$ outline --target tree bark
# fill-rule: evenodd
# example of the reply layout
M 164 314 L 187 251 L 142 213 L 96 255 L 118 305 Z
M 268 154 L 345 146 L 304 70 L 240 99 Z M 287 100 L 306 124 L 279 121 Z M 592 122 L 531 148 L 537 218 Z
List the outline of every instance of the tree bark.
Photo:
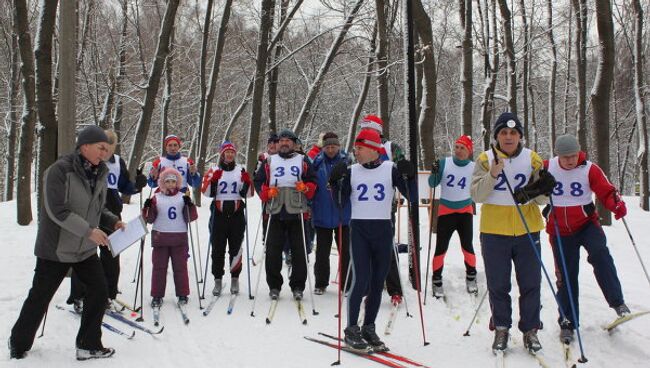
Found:
M 491 140 L 491 125 L 492 115 L 494 108 L 494 93 L 498 76 L 499 65 L 499 52 L 497 32 L 496 9 L 496 0 L 491 0 L 491 6 L 489 6 L 486 0 L 485 24 L 486 32 L 486 52 L 492 55 L 487 57 L 486 74 L 484 85 L 483 99 L 481 109 L 481 118 L 483 145 L 483 151 L 489 148 Z M 490 34 L 490 24 L 492 24 L 492 34 Z M 491 38 L 493 41 L 491 47 L 489 41 Z M 491 14 L 491 23 L 488 15 Z
M 388 88 L 389 84 L 387 66 L 388 62 L 387 58 L 388 47 L 387 14 L 386 15 L 387 5 L 385 0 L 375 0 L 376 14 L 377 39 L 376 56 L 376 61 L 377 65 L 376 72 L 376 83 L 378 110 L 379 115 L 383 122 L 383 135 L 387 140 L 390 136 L 390 113 Z
M 206 11 L 203 24 L 201 50 L 200 54 L 199 75 L 199 90 L 200 94 L 199 101 L 199 107 L 197 125 L 199 128 L 199 138 L 198 151 L 201 152 L 202 137 L 204 130 L 204 121 L 203 117 L 205 112 L 207 87 L 206 76 L 206 71 L 208 48 L 208 43 L 210 32 L 212 15 L 212 11 L 214 0 L 208 0 L 206 6 Z M 194 151 L 189 155 L 194 156 Z
M 524 139 L 526 142 L 530 142 L 530 138 L 529 105 L 528 90 L 530 71 L 531 56 L 530 54 L 531 50 L 530 43 L 530 32 L 526 13 L 525 2 L 524 0 L 520 0 L 520 7 L 523 30 L 524 43 L 522 61 L 522 100 L 523 104 L 522 113 L 522 120 L 524 128 Z
M 569 119 L 568 118 L 568 107 L 569 87 L 572 83 L 571 78 L 571 57 L 572 37 L 573 33 L 572 29 L 573 21 L 572 16 L 573 8 L 571 5 L 569 8 L 568 20 L 568 28 L 566 44 L 565 48 L 566 48 L 565 56 L 566 58 L 566 73 L 564 90 L 563 103 L 563 134 L 566 134 L 568 130 Z
M 118 59 L 118 69 L 115 81 L 115 89 L 117 96 L 116 98 L 113 119 L 113 128 L 118 136 L 118 142 L 115 153 L 120 154 L 121 150 L 120 138 L 122 125 L 123 107 L 122 99 L 119 95 L 123 92 L 124 86 L 124 82 L 126 78 L 126 54 L 128 30 L 128 0 L 122 0 L 122 20 Z
M 639 181 L 640 185 L 639 194 L 639 205 L 645 212 L 650 209 L 648 201 L 650 196 L 648 169 L 648 150 L 647 127 L 645 109 L 645 100 L 643 91 L 644 85 L 644 69 L 643 36 L 643 12 L 640 0 L 632 0 L 635 18 L 634 37 L 634 87 L 636 118 L 637 125 L 639 129 L 638 135 L 639 143 L 637 156 Z
M 134 141 L 129 155 L 128 164 L 129 174 L 135 177 L 137 169 L 141 160 L 152 117 L 154 107 L 166 58 L 169 53 L 169 48 L 170 40 L 175 21 L 176 12 L 179 4 L 179 0 L 169 0 L 166 9 L 161 26 L 156 53 L 152 62 L 152 66 L 145 92 L 144 102 L 139 120 L 137 124 Z
M 472 13 L 472 0 L 459 0 L 461 7 L 461 25 L 463 29 L 462 50 L 462 67 L 460 79 L 462 88 L 461 103 L 461 120 L 462 134 L 472 137 L 472 133 L 473 81 L 473 49 L 472 32 L 473 28 Z
M 503 36 L 505 47 L 505 54 L 507 59 L 508 87 L 508 103 L 509 109 L 512 113 L 517 114 L 517 88 L 516 63 L 512 29 L 512 18 L 510 10 L 508 7 L 507 0 L 498 0 L 500 11 L 502 24 L 504 32 Z
M 556 87 L 557 65 L 557 50 L 553 30 L 553 11 L 552 0 L 547 0 L 547 16 L 548 36 L 551 47 L 552 58 L 551 65 L 551 71 L 548 89 L 548 118 L 549 136 L 548 140 L 549 144 L 549 151 L 553 156 L 554 148 L 554 144 L 556 136 L 555 116 L 556 110 Z
M 614 47 L 614 35 L 613 24 L 610 0 L 595 0 L 596 23 L 597 27 L 599 42 L 599 59 L 593 87 L 591 93 L 591 103 L 594 135 L 593 135 L 596 151 L 597 162 L 601 167 L 606 175 L 610 175 L 609 154 L 609 120 L 610 97 L 613 77 L 615 52 Z M 603 225 L 611 225 L 611 213 L 601 206 L 599 212 L 601 215 Z
M 55 28 L 58 0 L 40 1 L 40 22 L 37 29 L 36 47 L 34 51 L 36 67 L 35 71 L 37 106 L 40 125 L 38 130 L 39 144 L 37 164 L 38 211 L 40 211 L 42 202 L 42 182 L 44 171 L 57 159 L 57 119 L 55 105 L 52 92 L 52 39 Z
M 9 90 L 9 112 L 6 119 L 7 133 L 7 152 L 6 156 L 4 182 L 5 180 L 5 187 L 4 200 L 9 201 L 13 199 L 14 183 L 16 179 L 15 166 L 17 138 L 18 105 L 18 101 L 20 89 L 20 74 L 19 53 L 18 38 L 17 33 L 14 29 L 11 34 L 11 56 Z
M 251 117 L 248 135 L 248 142 L 246 168 L 248 172 L 253 172 L 255 168 L 258 148 L 261 123 L 263 98 L 265 78 L 269 50 L 268 49 L 269 31 L 271 27 L 270 16 L 271 9 L 273 5 L 273 0 L 262 0 L 261 8 L 260 31 L 259 29 L 256 62 L 256 66 L 252 99 Z
M 22 225 L 27 225 L 32 221 L 31 200 L 31 180 L 32 172 L 33 148 L 35 133 L 35 127 L 37 116 L 35 90 L 35 75 L 31 36 L 29 32 L 28 10 L 26 0 L 14 0 L 14 31 L 18 37 L 19 49 L 21 60 L 22 89 L 24 98 L 18 154 L 17 171 L 17 224 Z
M 577 102 L 577 130 L 578 140 L 582 149 L 588 153 L 587 125 L 586 118 L 586 62 L 587 24 L 587 7 L 586 0 L 571 0 L 576 19 L 576 43 L 575 47 L 576 55 L 576 74 L 578 87 Z
M 161 114 L 161 133 L 160 138 L 161 150 L 161 154 L 164 154 L 165 150 L 164 143 L 164 138 L 169 134 L 169 110 L 172 100 L 174 55 L 173 51 L 174 47 L 174 37 L 175 33 L 174 28 L 172 28 L 169 45 L 169 52 L 166 57 L 164 75 L 165 73 L 165 85 L 162 99 Z
M 312 106 L 316 99 L 321 88 L 325 77 L 337 53 L 339 48 L 343 42 L 348 31 L 352 25 L 354 20 L 364 1 L 365 0 L 357 0 L 357 1 L 350 11 L 341 30 L 332 43 L 328 52 L 320 67 L 316 77 L 310 86 L 307 96 L 296 121 L 293 127 L 293 130 L 296 135 L 300 135 L 309 114 Z
M 269 132 L 277 132 L 277 97 L 279 73 L 279 68 L 273 68 L 268 76 L 268 110 Z M 288 8 L 289 4 L 289 0 L 281 0 L 279 23 L 282 24 L 286 18 Z M 272 58 L 274 64 L 278 61 L 282 53 L 283 48 L 281 45 L 277 45 L 275 49 L 274 55 Z M 278 39 L 279 44 L 282 40 L 282 34 Z

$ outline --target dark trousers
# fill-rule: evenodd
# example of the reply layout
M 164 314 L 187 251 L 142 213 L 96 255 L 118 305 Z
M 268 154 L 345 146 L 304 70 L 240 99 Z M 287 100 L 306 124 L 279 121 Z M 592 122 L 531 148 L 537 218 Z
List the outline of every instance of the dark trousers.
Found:
M 338 227 L 333 229 L 327 228 L 316 227 L 316 238 L 317 244 L 315 265 L 314 263 L 315 285 L 316 288 L 324 288 L 329 285 L 330 271 L 330 264 L 329 259 L 333 235 L 338 247 L 341 266 L 341 274 L 339 278 L 342 289 L 346 289 L 347 270 L 349 262 L 349 226 L 342 226 L 340 234 Z M 339 235 L 341 238 L 341 243 L 339 243 Z
M 188 296 L 190 293 L 188 268 L 187 264 L 189 256 L 189 247 L 186 241 L 185 243 L 177 246 L 154 246 L 152 252 L 152 270 L 151 293 L 151 297 L 164 297 L 166 288 L 167 273 L 169 261 L 171 260 L 176 296 Z
M 561 244 L 567 267 L 568 277 L 571 287 L 573 301 L 574 301 L 579 323 L 579 285 L 578 281 L 580 254 L 580 246 L 584 247 L 588 255 L 587 261 L 592 265 L 595 278 L 609 306 L 613 308 L 624 303 L 621 285 L 617 275 L 617 271 L 608 248 L 605 234 L 600 226 L 590 222 L 583 229 L 572 235 L 561 237 Z M 553 248 L 559 300 L 562 310 L 571 323 L 568 327 L 574 328 L 576 321 L 574 321 L 569 302 L 569 297 L 567 285 L 564 281 L 564 275 L 556 237 L 551 235 L 550 240 Z
M 444 259 L 448 249 L 451 238 L 454 232 L 458 233 L 462 250 L 464 257 L 464 262 L 467 276 L 476 276 L 476 259 L 472 243 L 473 229 L 473 214 L 469 213 L 453 213 L 438 217 L 437 227 L 436 246 L 434 256 L 432 263 L 433 278 L 434 282 L 441 283 L 444 264 Z
M 514 264 L 519 293 L 519 303 L 520 319 L 518 327 L 522 332 L 540 328 L 540 307 L 541 268 L 530 242 L 528 235 L 514 236 L 509 236 L 481 233 L 481 246 L 492 314 L 491 325 L 510 328 L 512 324 L 512 308 L 510 295 L 512 266 Z M 539 232 L 533 232 L 532 235 L 537 251 L 541 251 L 539 240 Z
M 282 266 L 282 254 L 286 237 L 288 237 L 292 258 L 290 280 L 289 285 L 292 290 L 304 291 L 307 274 L 305 255 L 305 250 L 303 242 L 303 234 L 300 215 L 287 215 L 283 218 L 273 215 L 269 222 L 268 237 L 266 240 L 266 280 L 270 289 L 281 289 L 283 283 L 283 279 L 281 274 Z
M 35 271 L 32 286 L 22 308 L 18 319 L 12 329 L 10 338 L 13 345 L 18 351 L 27 351 L 31 349 L 36 333 L 51 300 L 70 268 L 76 272 L 79 278 L 87 287 L 81 322 L 76 339 L 76 346 L 83 349 L 94 350 L 103 348 L 101 340 L 101 325 L 107 300 L 106 283 L 101 264 L 97 256 L 94 255 L 85 260 L 77 263 L 63 263 L 37 258 Z
M 350 252 L 352 267 L 351 287 L 348 300 L 348 326 L 357 325 L 362 298 L 366 296 L 365 306 L 364 325 L 374 324 L 379 310 L 383 286 L 387 276 L 390 263 L 390 255 L 393 251 L 393 243 L 392 238 L 393 230 L 389 220 L 352 220 L 350 226 Z
M 399 260 L 396 256 L 396 252 L 391 247 L 390 263 L 388 273 L 386 277 L 386 289 L 389 295 L 403 295 L 400 279 L 399 268 Z M 395 208 L 391 215 L 391 229 L 392 233 L 391 238 L 392 246 L 395 246 L 394 240 L 395 226 Z
M 212 220 L 210 240 L 212 248 L 212 274 L 217 279 L 221 279 L 224 274 L 225 255 L 226 247 L 228 247 L 229 259 L 229 271 L 232 278 L 237 278 L 241 271 L 241 245 L 244 238 L 246 223 L 243 208 L 231 214 L 227 214 L 220 212 L 216 209 L 211 218 Z M 233 264 L 234 257 L 239 257 L 239 260 Z
M 100 259 L 106 280 L 108 291 L 108 299 L 115 299 L 118 292 L 118 285 L 120 270 L 120 256 L 114 257 L 111 252 L 107 247 L 100 247 Z M 74 270 L 71 275 L 71 291 L 67 303 L 70 304 L 76 299 L 84 299 L 86 292 L 86 286 L 79 278 Z

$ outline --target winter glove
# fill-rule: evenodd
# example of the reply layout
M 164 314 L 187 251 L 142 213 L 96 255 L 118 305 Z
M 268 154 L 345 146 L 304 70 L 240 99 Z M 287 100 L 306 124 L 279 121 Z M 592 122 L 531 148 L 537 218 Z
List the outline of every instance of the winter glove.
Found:
M 267 202 L 271 199 L 275 198 L 278 194 L 278 190 L 277 187 L 269 187 L 265 185 L 262 185 L 262 189 L 260 193 L 260 198 L 263 202 Z
M 189 195 L 184 195 L 183 198 L 184 203 L 186 206 L 190 206 L 194 204 L 193 203 Z
M 136 171 L 135 182 L 135 186 L 136 190 L 140 191 L 141 189 L 147 185 L 147 177 L 142 173 L 142 169 L 137 169 Z
M 397 169 L 401 176 L 406 178 L 410 180 L 410 179 L 414 179 L 416 172 L 414 165 L 409 161 L 405 159 L 402 159 L 397 162 Z
M 616 204 L 612 212 L 614 213 L 616 221 L 624 217 L 627 213 L 627 211 L 626 206 L 624 201 L 620 200 Z
M 440 169 L 440 164 L 438 160 L 434 160 L 431 166 L 431 174 L 436 175 L 434 174 L 438 174 Z
M 144 208 L 148 209 L 151 208 L 152 204 L 152 200 L 153 199 L 150 198 L 146 199 L 143 205 L 143 209 Z
M 332 185 L 345 178 L 348 174 L 348 168 L 346 163 L 344 162 L 340 162 L 333 166 L 328 182 Z
M 298 192 L 305 193 L 308 191 L 308 188 L 306 184 L 302 181 L 297 181 L 295 184 L 295 188 Z
M 542 195 L 550 195 L 552 192 L 556 184 L 554 177 L 546 169 L 541 169 L 539 172 L 539 180 L 532 182 L 531 180 L 525 187 L 514 190 L 513 197 L 516 203 L 524 204 L 536 197 Z

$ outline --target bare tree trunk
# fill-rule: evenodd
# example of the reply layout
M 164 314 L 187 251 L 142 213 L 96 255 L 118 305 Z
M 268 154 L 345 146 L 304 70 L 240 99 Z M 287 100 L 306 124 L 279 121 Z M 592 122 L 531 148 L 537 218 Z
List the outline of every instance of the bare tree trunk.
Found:
M 597 161 L 607 176 L 610 172 L 609 155 L 609 118 L 610 98 L 613 76 L 615 51 L 614 48 L 614 35 L 613 24 L 610 0 L 595 0 L 596 23 L 598 32 L 599 42 L 599 60 L 593 87 L 591 93 L 591 104 L 593 116 L 594 139 Z M 611 213 L 601 206 L 599 212 L 601 215 L 603 225 L 611 225 Z
M 528 90 L 530 71 L 531 56 L 530 54 L 531 50 L 530 43 L 530 32 L 528 24 L 524 0 L 520 0 L 520 9 L 523 28 L 524 44 L 522 62 L 522 99 L 523 105 L 522 112 L 524 131 L 524 138 L 526 142 L 530 142 L 530 135 L 529 130 L 530 126 L 529 121 Z
M 211 25 L 212 11 L 214 0 L 208 0 L 206 6 L 206 11 L 203 24 L 199 71 L 199 84 L 200 94 L 197 126 L 199 126 L 199 142 L 203 142 L 202 137 L 204 130 L 204 126 L 203 128 L 204 120 L 203 118 L 205 111 L 207 87 L 206 76 L 206 71 L 208 48 L 208 43 Z M 198 151 L 201 152 L 201 143 L 198 143 Z M 194 148 L 190 155 L 194 157 Z
M 277 132 L 277 96 L 279 73 L 279 68 L 273 68 L 268 76 L 268 110 L 269 132 Z M 282 24 L 286 18 L 288 8 L 289 4 L 289 0 L 281 0 L 279 24 Z M 273 58 L 273 65 L 279 60 L 283 49 L 281 45 L 277 45 L 274 54 Z M 277 39 L 279 44 L 282 40 L 282 35 Z
M 379 115 L 383 122 L 383 135 L 387 140 L 390 136 L 390 118 L 389 97 L 388 88 L 389 84 L 387 64 L 388 64 L 387 56 L 388 48 L 387 14 L 386 15 L 387 5 L 385 0 L 375 0 L 376 12 L 377 41 L 376 58 L 377 67 L 376 70 L 376 82 L 378 109 Z
M 461 7 L 461 25 L 464 30 L 462 42 L 462 67 L 460 79 L 462 87 L 461 104 L 461 120 L 462 134 L 472 136 L 473 79 L 473 50 L 472 31 L 473 27 L 472 14 L 472 0 L 458 0 Z
M 415 25 L 415 29 L 421 41 L 421 46 L 420 51 L 422 55 L 423 73 L 423 84 L 424 86 L 420 103 L 421 109 L 418 123 L 419 127 L 419 137 L 423 160 L 423 165 L 427 166 L 435 160 L 435 144 L 434 133 L 436 109 L 436 96 L 437 92 L 436 81 L 436 67 L 434 51 L 433 34 L 431 24 L 431 20 L 427 14 L 422 4 L 421 0 L 415 0 L 413 3 L 413 17 Z
M 89 32 L 91 27 L 91 14 L 93 10 L 94 6 L 94 0 L 88 0 L 86 8 L 84 12 L 84 18 L 79 47 L 77 56 L 76 57 L 76 69 L 78 72 L 81 68 L 83 63 Z M 74 2 L 78 5 L 77 1 Z
M 169 110 L 172 100 L 173 73 L 174 57 L 174 38 L 175 33 L 174 28 L 172 28 L 169 45 L 169 52 L 166 57 L 164 75 L 165 73 L 165 85 L 162 99 L 161 116 L 161 153 L 165 153 L 164 138 L 169 134 Z
M 345 147 L 346 152 L 350 152 L 352 151 L 357 124 L 367 97 L 370 86 L 372 75 L 374 60 L 373 55 L 375 52 L 376 45 L 375 40 L 377 36 L 377 25 L 375 25 L 371 40 L 367 66 L 363 81 L 362 87 L 353 112 L 347 134 L 347 139 Z
M 293 130 L 296 135 L 300 135 L 312 106 L 318 95 L 322 86 L 323 81 L 337 53 L 339 48 L 343 42 L 348 31 L 352 25 L 355 18 L 364 1 L 365 0 L 357 0 L 357 1 L 350 11 L 341 30 L 331 45 L 329 50 L 319 69 L 318 73 L 311 85 L 309 86 L 309 90 L 304 103 L 297 119 L 293 127 Z
M 504 32 L 503 36 L 505 47 L 505 54 L 507 59 L 508 87 L 508 105 L 511 112 L 517 114 L 517 90 L 516 63 L 514 46 L 511 21 L 512 23 L 512 18 L 511 13 L 508 7 L 507 0 L 498 0 L 500 11 L 502 24 Z
M 77 102 L 76 98 L 77 54 L 77 23 L 76 0 L 60 0 L 59 15 L 59 31 L 58 74 L 59 85 L 58 92 L 58 100 L 56 106 L 56 116 L 58 119 L 56 129 L 56 155 L 50 159 L 52 163 L 57 157 L 70 152 L 75 149 L 76 123 L 76 108 Z M 88 8 L 87 22 L 89 27 L 92 3 L 89 3 Z
M 35 70 L 37 105 L 40 125 L 38 133 L 39 141 L 37 173 L 39 212 L 42 204 L 42 182 L 44 171 L 57 159 L 57 120 L 52 91 L 52 38 L 54 33 L 58 0 L 41 2 L 40 22 L 37 29 L 36 47 L 34 51 L 36 66 Z
M 18 151 L 17 174 L 17 224 L 22 225 L 27 225 L 32 221 L 31 200 L 31 184 L 34 136 L 35 138 L 35 127 L 37 116 L 35 90 L 35 76 L 31 37 L 29 31 L 28 11 L 26 0 L 14 0 L 14 31 L 17 35 L 21 60 L 22 89 L 24 98 L 21 127 Z
M 260 27 L 258 39 L 256 66 L 252 99 L 251 117 L 248 135 L 248 140 L 246 168 L 247 172 L 253 172 L 255 168 L 261 124 L 262 111 L 265 77 L 269 51 L 268 47 L 269 31 L 271 27 L 270 14 L 273 4 L 273 0 L 262 0 L 261 7 L 261 12 Z
M 553 149 L 556 136 L 555 118 L 556 108 L 556 86 L 557 64 L 557 50 L 553 32 L 553 11 L 552 0 L 547 0 L 547 16 L 548 36 L 551 47 L 552 58 L 551 73 L 549 83 L 548 109 L 549 145 L 549 151 L 552 155 L 554 151 Z
M 204 106 L 205 110 L 202 115 L 203 119 L 201 122 L 199 138 L 200 140 L 197 161 L 198 161 L 197 170 L 201 173 L 205 171 L 207 162 L 206 158 L 212 111 L 212 107 L 216 92 L 216 87 L 218 79 L 223 52 L 231 9 L 232 0 L 227 0 L 223 6 L 223 12 L 219 26 L 215 50 L 214 51 L 213 61 L 208 90 Z M 194 197 L 199 205 L 200 203 L 200 188 L 196 188 Z
M 644 64 L 643 41 L 643 12 L 640 0 L 632 0 L 634 11 L 635 20 L 634 47 L 634 87 L 636 114 L 636 121 L 639 128 L 638 137 L 639 137 L 637 159 L 639 167 L 639 179 L 640 185 L 639 194 L 640 206 L 645 212 L 650 209 L 648 201 L 650 196 L 648 169 L 648 150 L 647 127 L 645 109 L 645 100 L 643 92 L 644 84 L 644 77 L 643 70 Z
M 486 150 L 490 147 L 490 136 L 492 115 L 494 108 L 494 95 L 499 67 L 499 49 L 497 41 L 498 37 L 496 17 L 496 0 L 491 0 L 491 8 L 486 1 L 485 23 L 486 33 L 485 37 L 486 43 L 486 53 L 491 53 L 491 57 L 487 57 L 486 73 L 484 91 L 481 112 L 481 118 L 483 145 L 483 149 Z M 490 24 L 492 24 L 492 35 L 490 32 Z M 491 14 L 492 21 L 490 23 L 489 14 Z M 493 40 L 491 47 L 489 39 Z
M 118 137 L 118 142 L 115 153 L 120 154 L 121 150 L 120 138 L 122 124 L 123 108 L 122 98 L 119 96 L 123 91 L 124 80 L 126 79 L 126 56 L 128 20 L 128 0 L 122 0 L 122 18 L 120 42 L 119 46 L 118 65 L 118 70 L 115 82 L 115 89 L 117 96 L 115 103 L 115 108 L 113 118 L 113 127 Z
M 142 156 L 150 125 L 156 98 L 165 61 L 169 52 L 169 46 L 172 32 L 174 27 L 176 12 L 179 4 L 179 0 L 168 0 L 167 6 L 161 26 L 156 53 L 152 62 L 152 66 L 145 92 L 145 96 L 141 114 L 136 129 L 133 145 L 129 155 L 128 164 L 129 172 L 134 178 Z
M 115 93 L 115 88 L 116 84 L 111 75 L 111 83 L 109 89 L 106 94 L 103 105 L 102 112 L 99 118 L 98 125 L 103 129 L 109 129 L 111 124 L 110 123 L 110 117 L 113 106 L 114 97 Z
M 533 85 L 529 83 L 528 86 L 530 98 L 531 108 L 531 125 L 533 129 L 533 135 L 532 142 L 529 142 L 528 145 L 533 147 L 534 152 L 538 152 L 539 147 L 538 146 L 538 136 L 537 127 L 536 114 L 535 95 Z
M 572 27 L 573 21 L 572 16 L 573 8 L 571 5 L 569 8 L 568 22 L 568 26 L 567 39 L 565 47 L 566 51 L 565 53 L 566 57 L 566 74 L 564 90 L 564 97 L 563 130 L 563 134 L 566 134 L 568 130 L 569 119 L 568 118 L 568 106 L 569 86 L 571 82 L 571 58 L 572 36 Z
M 18 104 L 18 100 L 20 89 L 20 72 L 18 37 L 14 29 L 11 34 L 11 56 L 9 90 L 9 107 L 10 111 L 7 115 L 6 126 L 8 127 L 7 136 L 7 152 L 5 166 L 5 187 L 4 200 L 9 201 L 13 199 L 14 183 L 16 178 L 15 171 L 15 166 L 17 138 Z
M 577 104 L 577 132 L 579 143 L 584 151 L 588 152 L 587 126 L 586 117 L 586 67 L 587 19 L 587 9 L 586 0 L 571 0 L 575 14 L 576 20 L 576 69 L 578 85 Z

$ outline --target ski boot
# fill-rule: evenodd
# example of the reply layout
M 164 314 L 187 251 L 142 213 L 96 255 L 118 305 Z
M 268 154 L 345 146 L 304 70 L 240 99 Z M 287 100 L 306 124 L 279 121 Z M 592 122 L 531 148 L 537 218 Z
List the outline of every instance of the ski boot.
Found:
M 78 314 L 82 314 L 83 310 L 83 299 L 74 299 L 73 302 L 73 306 L 74 312 Z
M 509 334 L 508 328 L 498 326 L 500 327 L 496 327 L 494 340 L 492 346 L 493 353 L 495 354 L 499 351 L 504 351 L 507 349 Z
M 614 308 L 619 318 L 621 318 L 631 314 L 631 312 L 630 310 L 625 303 L 622 304 Z
M 368 343 L 364 340 L 362 336 L 360 327 L 356 325 L 348 327 L 343 331 L 345 335 L 344 340 L 348 347 L 353 350 L 364 353 L 368 353 L 370 350 Z
M 180 306 L 187 305 L 188 303 L 188 297 L 186 296 L 179 296 L 178 299 L 178 303 Z
M 235 295 L 239 293 L 239 285 L 238 278 L 234 277 L 232 278 L 231 279 L 231 284 L 230 291 L 232 295 Z
M 393 306 L 396 306 L 402 303 L 402 295 L 396 294 L 395 294 L 391 296 L 391 302 Z
M 361 334 L 364 340 L 366 340 L 368 344 L 374 352 L 384 352 L 389 350 L 384 343 L 379 338 L 375 331 L 375 324 L 364 325 L 361 329 Z
M 154 297 L 151 302 L 151 307 L 154 308 L 160 308 L 163 302 L 162 297 Z
M 314 294 L 317 295 L 323 295 L 325 292 L 326 288 L 324 287 L 318 287 L 314 288 Z
M 469 294 L 474 294 L 474 295 L 478 294 L 478 288 L 476 279 L 476 275 L 469 275 L 469 273 L 466 277 L 466 289 Z
M 432 287 L 432 292 L 433 296 L 437 299 L 444 298 L 445 296 L 444 289 L 441 282 L 438 284 L 433 284 Z
M 524 346 L 531 354 L 535 354 L 536 353 L 542 349 L 539 339 L 537 335 L 537 329 L 533 329 L 524 333 L 523 342 L 524 340 Z
M 8 346 L 10 353 L 10 359 L 22 359 L 26 357 L 26 351 L 22 351 L 16 348 L 12 343 L 11 338 L 9 339 L 8 340 Z
M 215 285 L 213 289 L 212 293 L 214 296 L 218 296 L 221 294 L 222 290 L 222 279 L 218 278 L 215 278 Z
M 276 289 L 271 289 L 269 293 L 269 295 L 272 300 L 278 300 L 279 298 L 279 296 L 280 290 Z
M 292 290 L 293 298 L 297 301 L 301 301 L 303 298 L 303 291 L 297 289 L 293 289 L 295 290 Z
M 567 345 L 572 343 L 574 339 L 574 333 L 573 329 L 569 328 L 561 328 L 559 336 L 562 343 Z
M 112 348 L 103 348 L 94 350 L 90 350 L 77 348 L 76 353 L 76 359 L 80 361 L 92 359 L 107 358 L 111 357 L 116 351 Z

